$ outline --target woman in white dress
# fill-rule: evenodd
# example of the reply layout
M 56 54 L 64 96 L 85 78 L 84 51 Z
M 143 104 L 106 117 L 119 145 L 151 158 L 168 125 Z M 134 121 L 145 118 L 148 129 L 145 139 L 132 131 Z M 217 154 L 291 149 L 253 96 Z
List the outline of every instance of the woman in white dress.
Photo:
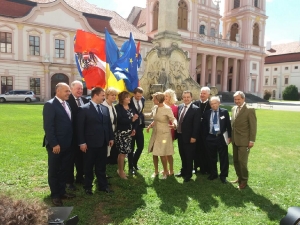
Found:
M 158 168 L 158 156 L 160 156 L 163 167 L 163 179 L 166 179 L 169 174 L 167 166 L 167 157 L 164 156 L 169 156 L 174 154 L 174 150 L 172 137 L 170 129 L 175 129 L 177 126 L 177 121 L 173 114 L 173 113 L 170 107 L 164 104 L 165 97 L 164 93 L 158 92 L 153 95 L 153 100 L 157 107 L 155 111 L 153 119 L 154 119 L 152 123 L 148 126 L 147 131 L 148 132 L 150 128 L 153 128 L 152 134 L 149 142 L 148 151 L 153 153 L 153 159 L 154 167 L 155 171 L 152 177 L 156 177 L 159 173 Z M 168 123 L 171 122 L 171 125 Z

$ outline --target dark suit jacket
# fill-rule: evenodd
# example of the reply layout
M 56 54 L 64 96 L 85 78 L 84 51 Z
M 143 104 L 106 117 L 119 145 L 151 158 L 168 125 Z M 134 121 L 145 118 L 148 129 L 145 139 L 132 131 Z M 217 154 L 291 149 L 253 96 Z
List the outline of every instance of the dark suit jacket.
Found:
M 57 145 L 60 145 L 61 148 L 66 148 L 70 147 L 72 141 L 72 137 L 73 131 L 72 122 L 69 117 L 67 113 L 62 105 L 56 97 L 46 102 L 43 109 L 43 125 L 45 133 L 44 139 L 43 146 L 48 146 L 52 148 Z
M 73 141 L 74 141 L 76 145 L 77 143 L 77 129 L 76 131 L 77 125 L 76 127 L 77 119 L 77 115 L 79 108 L 75 99 L 73 95 L 71 94 L 70 93 L 69 99 L 66 101 L 68 102 L 71 109 L 72 114 L 73 128 L 74 129 L 73 136 Z M 83 97 L 80 97 L 84 105 L 85 104 L 89 102 L 90 101 Z
M 199 131 L 200 116 L 199 107 L 198 107 L 195 105 L 191 104 L 189 108 L 185 114 L 183 121 L 181 125 L 181 129 L 183 142 L 188 143 L 190 143 L 190 139 L 193 138 L 197 139 Z M 179 120 L 179 116 L 181 115 L 181 111 L 182 111 L 185 105 L 184 104 L 180 104 L 178 107 L 178 122 Z
M 77 134 L 78 144 L 82 144 L 86 143 L 88 148 L 91 147 L 97 148 L 98 147 L 102 147 L 104 143 L 108 144 L 110 140 L 114 140 L 114 135 L 112 130 L 112 126 L 110 118 L 109 109 L 100 103 L 100 107 L 102 111 L 103 117 L 103 122 L 102 122 L 98 113 L 92 102 L 91 102 L 90 102 L 80 107 L 79 108 L 77 116 Z
M 143 111 L 145 104 L 145 99 L 143 96 L 141 99 L 142 105 L 141 112 L 138 112 L 138 110 L 135 105 L 133 101 L 133 98 L 135 97 L 131 97 L 131 100 L 129 106 L 132 110 L 133 108 L 133 114 L 138 114 L 138 115 L 141 120 L 141 124 L 144 128 L 145 126 L 145 120 L 144 116 Z M 136 123 L 137 127 L 139 124 L 140 123 Z
M 220 132 L 222 134 L 227 131 L 228 133 L 228 138 L 231 138 L 231 124 L 229 114 L 227 110 L 223 108 L 219 108 L 219 116 Z M 202 126 L 202 130 L 206 138 L 209 134 L 210 130 L 210 123 L 211 113 L 213 113 L 213 110 L 208 110 L 210 111 L 206 111 L 203 116 Z

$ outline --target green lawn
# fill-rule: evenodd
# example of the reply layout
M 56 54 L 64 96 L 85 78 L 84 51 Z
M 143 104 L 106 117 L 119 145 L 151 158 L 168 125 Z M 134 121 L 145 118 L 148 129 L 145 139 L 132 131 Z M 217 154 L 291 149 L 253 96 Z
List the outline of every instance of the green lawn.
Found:
M 117 166 L 108 166 L 108 174 L 114 177 L 110 179 L 111 187 L 116 192 L 112 195 L 97 192 L 92 196 L 86 196 L 81 188 L 76 192 L 77 196 L 74 200 L 64 201 L 65 206 L 74 206 L 73 214 L 79 215 L 80 224 L 94 225 L 103 224 L 241 224 L 278 224 L 280 220 L 286 213 L 288 207 L 299 205 L 300 198 L 299 194 L 300 146 L 299 140 L 300 126 L 300 113 L 269 110 L 256 110 L 258 119 L 258 132 L 255 146 L 251 151 L 249 162 L 250 176 L 249 187 L 240 191 L 232 184 L 223 184 L 218 180 L 208 181 L 204 175 L 193 176 L 193 181 L 185 184 L 181 178 L 170 177 L 166 180 L 150 178 L 153 171 L 152 156 L 146 152 L 150 135 L 145 132 L 145 147 L 140 164 L 141 169 L 138 175 L 123 181 L 116 176 Z M 47 181 L 47 155 L 45 150 L 42 146 L 43 131 L 42 126 L 42 105 L 10 104 L 0 104 L 1 155 L 0 160 L 0 189 L 2 193 L 10 194 L 19 199 L 40 199 L 51 206 Z M 228 180 L 232 180 L 236 178 L 232 162 L 232 149 L 230 145 L 230 172 Z M 174 157 L 175 161 L 174 166 L 177 173 L 180 168 L 180 160 L 176 144 L 176 148 Z

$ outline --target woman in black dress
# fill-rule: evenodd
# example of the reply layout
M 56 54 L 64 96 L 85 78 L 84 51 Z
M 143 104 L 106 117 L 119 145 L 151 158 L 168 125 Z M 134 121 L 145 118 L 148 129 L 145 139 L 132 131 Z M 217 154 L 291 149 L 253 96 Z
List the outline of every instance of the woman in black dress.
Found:
M 118 159 L 118 168 L 117 172 L 122 179 L 127 179 L 126 173 L 124 171 L 124 161 L 127 154 L 131 152 L 131 142 L 132 136 L 136 135 L 135 134 L 134 123 L 138 118 L 138 115 L 136 114 L 133 115 L 133 112 L 131 108 L 129 108 L 130 99 L 130 95 L 128 91 L 124 91 L 120 93 L 119 93 L 118 97 L 119 99 L 119 103 L 115 107 L 117 114 L 117 123 L 115 137 L 115 143 L 117 148 L 119 152 Z

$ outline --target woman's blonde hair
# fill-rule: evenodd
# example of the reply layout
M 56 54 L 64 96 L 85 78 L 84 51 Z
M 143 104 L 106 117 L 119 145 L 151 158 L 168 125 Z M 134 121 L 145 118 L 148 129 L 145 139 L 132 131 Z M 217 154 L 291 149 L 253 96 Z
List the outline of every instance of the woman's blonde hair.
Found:
M 107 88 L 105 92 L 106 96 L 107 97 L 112 94 L 118 95 L 119 91 L 116 89 L 112 87 L 108 87 L 110 88 Z
M 178 101 L 174 90 L 171 89 L 167 89 L 164 93 L 164 94 L 169 96 L 170 98 L 170 104 L 174 104 Z

